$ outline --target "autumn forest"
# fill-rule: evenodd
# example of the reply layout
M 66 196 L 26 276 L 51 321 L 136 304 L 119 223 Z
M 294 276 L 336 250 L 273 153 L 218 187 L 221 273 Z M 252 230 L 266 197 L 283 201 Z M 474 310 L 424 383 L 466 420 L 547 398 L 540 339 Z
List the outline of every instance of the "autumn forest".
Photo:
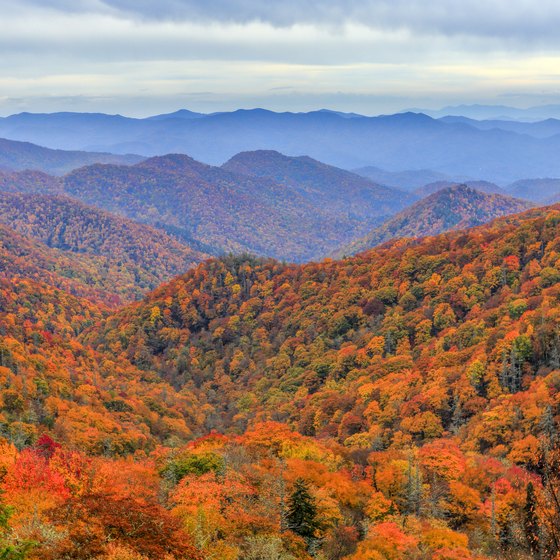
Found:
M 422 191 L 402 190 L 306 157 L 292 158 L 271 150 L 241 153 L 219 168 L 179 155 L 123 162 L 89 161 L 62 173 L 5 169 L 0 174 L 0 556 L 8 560 L 492 560 L 560 559 L 560 207 L 514 197 L 497 186 L 435 183 Z M 29 169 L 50 160 L 14 143 L 12 149 L 30 159 Z

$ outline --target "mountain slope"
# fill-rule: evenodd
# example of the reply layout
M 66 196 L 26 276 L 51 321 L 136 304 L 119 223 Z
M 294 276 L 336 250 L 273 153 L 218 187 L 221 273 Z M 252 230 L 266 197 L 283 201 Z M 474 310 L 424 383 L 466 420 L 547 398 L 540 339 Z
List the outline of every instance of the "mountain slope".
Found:
M 61 289 L 75 296 L 82 297 L 94 302 L 101 303 L 106 302 L 114 305 L 122 302 L 121 298 L 127 291 L 127 283 L 115 286 L 115 280 L 124 280 L 117 275 L 107 274 L 107 268 L 100 258 L 70 253 L 61 250 L 48 247 L 36 240 L 21 235 L 5 225 L 0 224 L 0 276 L 9 279 L 15 278 L 26 279 L 38 282 L 43 282 L 53 287 Z
M 465 185 L 457 185 L 437 191 L 394 216 L 364 237 L 353 242 L 336 253 L 340 255 L 350 255 L 373 247 L 394 238 L 409 237 L 421 237 L 433 235 L 454 229 L 463 229 L 485 223 L 499 216 L 516 213 L 531 207 L 532 203 L 497 194 L 483 193 Z
M 77 170 L 64 177 L 64 192 L 85 202 L 132 219 L 159 227 L 182 237 L 190 244 L 194 241 L 216 253 L 245 251 L 290 260 L 302 261 L 324 256 L 342 239 L 350 240 L 358 231 L 367 232 L 369 220 L 360 220 L 350 214 L 343 208 L 335 215 L 329 213 L 314 201 L 308 199 L 294 187 L 280 184 L 268 177 L 252 177 L 203 164 L 183 155 L 169 155 L 150 159 L 131 167 L 96 165 Z
M 116 155 L 108 153 L 101 153 L 78 151 L 68 151 L 51 149 L 26 142 L 22 142 L 0 138 L 0 165 L 14 171 L 31 169 L 57 175 L 61 175 L 81 166 L 97 163 L 132 164 L 142 160 L 141 156 L 127 155 Z
M 103 312 L 90 302 L 53 287 L 38 279 L 7 278 L 0 275 L 0 374 L 3 380 L 2 395 L 0 421 L 3 437 L 7 437 L 21 448 L 33 444 L 47 428 L 53 436 L 71 447 L 94 455 L 131 453 L 136 449 L 149 449 L 165 433 L 187 439 L 196 423 L 192 416 L 192 398 L 187 395 L 179 396 L 168 385 L 122 361 L 111 361 L 78 343 L 77 335 L 103 316 Z M 156 413 L 149 407 L 163 390 L 168 394 L 167 402 L 159 402 Z M 53 280 L 49 273 L 44 280 Z M 5 230 L 0 225 L 0 235 Z M 17 405 L 10 404 L 15 398 Z
M 114 282 L 114 291 L 126 294 L 125 299 L 137 298 L 147 291 L 184 272 L 192 265 L 204 259 L 207 255 L 195 251 L 159 230 L 118 217 L 63 196 L 36 195 L 0 192 L 0 221 L 25 236 L 35 238 L 49 247 L 68 252 L 99 257 L 100 272 L 105 275 L 107 282 Z
M 257 177 L 268 177 L 283 185 L 292 187 L 318 207 L 336 213 L 344 212 L 364 220 L 369 216 L 377 216 L 394 213 L 405 205 L 414 201 L 414 197 L 404 192 L 376 184 L 367 179 L 355 174 L 317 161 L 306 156 L 296 157 L 289 157 L 274 151 L 259 150 L 254 152 L 244 152 L 236 155 L 221 167 L 226 170 Z
M 416 240 L 400 240 L 344 261 L 288 265 L 269 260 L 231 257 L 207 261 L 133 304 L 108 317 L 88 303 L 37 281 L 0 279 L 0 461 L 3 470 L 2 503 L 15 511 L 2 537 L 16 546 L 34 538 L 29 560 L 88 557 L 127 558 L 295 558 L 302 559 L 429 558 L 452 559 L 534 558 L 529 538 L 536 530 L 526 523 L 529 510 L 539 519 L 539 547 L 547 558 L 557 557 L 560 510 L 553 500 L 559 481 L 558 468 L 560 345 L 560 205 L 509 216 L 477 228 Z M 303 504 L 317 525 L 313 547 L 284 519 Z
M 149 295 L 144 302 L 119 312 L 85 337 L 98 349 L 132 361 L 139 367 L 157 371 L 173 385 L 186 388 L 209 405 L 208 428 L 241 429 L 255 416 L 289 423 L 307 434 L 335 438 L 347 445 L 398 445 L 400 436 L 421 443 L 454 430 L 473 449 L 494 450 L 501 455 L 509 454 L 516 430 L 495 432 L 487 407 L 500 407 L 499 394 L 505 401 L 521 390 L 530 391 L 537 372 L 544 374 L 560 366 L 556 329 L 558 288 L 560 280 L 560 207 L 550 207 L 507 217 L 474 229 L 417 240 L 399 241 L 346 260 L 295 266 L 270 261 L 229 258 L 207 262 Z M 524 341 L 532 350 L 515 350 Z

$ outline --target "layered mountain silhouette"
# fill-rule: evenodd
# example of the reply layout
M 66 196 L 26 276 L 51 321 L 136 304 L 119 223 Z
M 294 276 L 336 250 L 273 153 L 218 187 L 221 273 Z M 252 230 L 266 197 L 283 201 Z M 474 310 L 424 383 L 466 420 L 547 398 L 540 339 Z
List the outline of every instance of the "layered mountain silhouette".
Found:
M 557 156 L 560 146 L 560 137 L 555 120 L 527 125 L 471 122 L 465 118 L 435 119 L 424 114 L 410 112 L 378 117 L 350 116 L 331 111 L 314 111 L 307 113 L 276 113 L 261 109 L 203 115 L 184 112 L 144 119 L 133 119 L 115 115 L 70 113 L 36 114 L 25 113 L 0 119 L 0 136 L 33 142 L 53 148 L 90 150 L 118 153 L 137 153 L 145 156 L 162 155 L 168 153 L 187 153 L 198 160 L 215 165 L 223 163 L 239 152 L 268 149 L 291 155 L 306 155 L 329 164 L 348 169 L 372 166 L 390 171 L 429 170 L 449 176 L 453 179 L 479 178 L 503 184 L 528 177 L 560 177 L 560 162 Z
M 560 196 L 560 178 L 543 178 L 541 179 L 528 179 L 516 181 L 506 187 L 507 191 L 513 196 L 520 198 L 524 198 L 538 203 L 545 204 L 555 200 Z
M 427 184 L 446 181 L 451 182 L 452 177 L 446 174 L 427 169 L 396 171 L 391 172 L 374 166 L 368 166 L 352 170 L 354 173 L 370 179 L 377 183 L 408 191 L 412 191 L 421 187 Z
M 206 165 L 184 155 L 170 155 L 152 158 L 131 166 L 99 164 L 79 168 L 60 178 L 49 176 L 39 172 L 10 173 L 0 176 L 0 188 L 6 191 L 65 195 L 129 219 L 159 228 L 174 236 L 194 250 L 206 253 L 248 252 L 293 261 L 300 261 L 321 258 L 342 244 L 362 235 L 379 223 L 415 200 L 414 195 L 376 184 L 362 177 L 308 158 L 290 158 L 275 152 L 242 153 L 221 168 Z
M 467 181 L 459 183 L 447 181 L 439 181 L 424 185 L 414 190 L 414 194 L 421 198 L 423 198 L 437 192 L 457 185 L 465 185 L 478 191 L 493 194 L 499 194 L 506 195 L 508 194 L 506 190 L 493 183 L 486 181 Z

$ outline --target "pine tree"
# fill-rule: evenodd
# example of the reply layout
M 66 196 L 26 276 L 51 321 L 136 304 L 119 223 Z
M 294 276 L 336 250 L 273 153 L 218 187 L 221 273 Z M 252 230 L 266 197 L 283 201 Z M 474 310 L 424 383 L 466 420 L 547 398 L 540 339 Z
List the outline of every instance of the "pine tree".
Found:
M 310 549 L 315 548 L 319 539 L 318 535 L 320 528 L 315 500 L 310 493 L 308 485 L 306 481 L 300 478 L 295 481 L 294 489 L 288 498 L 286 517 L 287 528 L 305 539 Z
M 526 502 L 524 508 L 525 517 L 524 520 L 524 527 L 526 539 L 530 549 L 534 557 L 538 557 L 539 551 L 539 523 L 537 515 L 537 505 L 535 492 L 533 484 L 529 482 L 526 489 Z

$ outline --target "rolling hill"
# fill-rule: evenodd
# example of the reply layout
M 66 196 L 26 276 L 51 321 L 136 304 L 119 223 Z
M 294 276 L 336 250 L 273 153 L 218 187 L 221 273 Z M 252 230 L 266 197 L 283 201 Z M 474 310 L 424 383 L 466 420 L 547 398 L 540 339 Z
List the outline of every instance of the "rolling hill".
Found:
M 436 234 L 455 229 L 463 229 L 486 223 L 497 217 L 517 213 L 533 206 L 530 202 L 524 201 L 501 195 L 484 193 L 466 185 L 455 185 L 435 192 L 394 216 L 362 238 L 353 242 L 334 254 L 339 255 L 351 255 L 368 249 L 381 244 L 391 239 L 406 237 L 423 237 Z
M 25 170 L 17 172 L 0 172 L 0 191 L 7 192 L 37 193 L 52 194 L 58 194 L 62 193 L 64 189 L 62 180 L 58 177 L 53 176 L 41 171 Z
M 119 275 L 117 271 L 107 270 L 107 266 L 101 258 L 71 253 L 49 247 L 33 239 L 21 235 L 4 224 L 0 224 L 0 276 L 7 279 L 25 279 L 45 284 L 65 291 L 73 296 L 77 296 L 102 305 L 116 305 L 121 304 L 133 282 L 124 280 L 127 274 Z M 121 285 L 116 285 L 115 281 L 120 281 Z
M 137 298 L 147 291 L 184 272 L 191 266 L 207 257 L 161 231 L 85 205 L 67 197 L 0 192 L 0 221 L 22 235 L 37 240 L 50 248 L 59 249 L 71 259 L 74 253 L 83 263 L 88 254 L 93 257 L 98 268 L 96 276 L 100 276 L 99 280 L 109 291 L 120 294 L 125 301 Z M 37 260 L 30 260 L 35 265 Z

